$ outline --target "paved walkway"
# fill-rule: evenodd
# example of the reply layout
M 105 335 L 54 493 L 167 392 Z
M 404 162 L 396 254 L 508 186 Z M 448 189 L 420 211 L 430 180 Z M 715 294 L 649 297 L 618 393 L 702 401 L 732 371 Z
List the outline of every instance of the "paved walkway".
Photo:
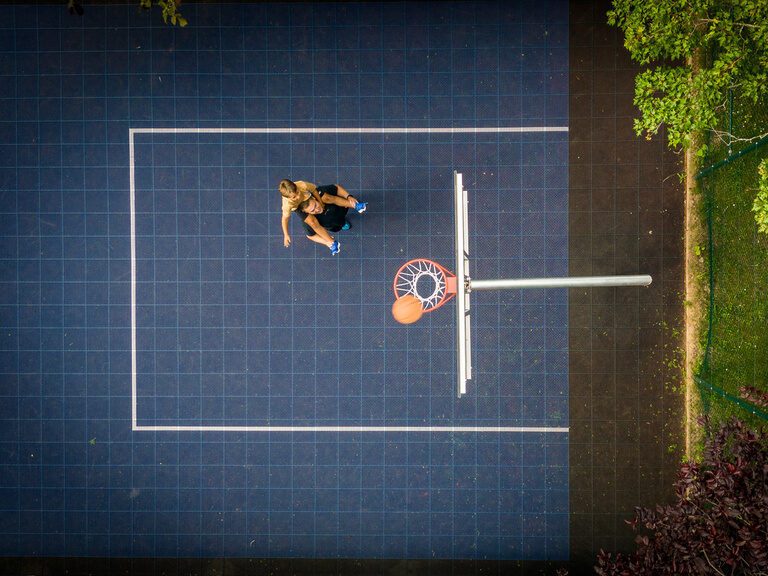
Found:
M 673 495 L 672 485 L 684 451 L 684 397 L 681 392 L 684 307 L 683 278 L 684 189 L 677 175 L 683 170 L 682 157 L 667 150 L 665 135 L 648 141 L 634 135 L 632 120 L 639 113 L 633 105 L 634 78 L 639 69 L 623 47 L 623 33 L 605 24 L 610 2 L 572 0 L 570 24 L 570 218 L 569 275 L 649 273 L 654 278 L 651 288 L 570 291 L 570 372 L 571 558 L 581 566 L 592 566 L 598 549 L 632 551 L 634 535 L 623 520 L 634 518 L 634 506 L 668 502 Z

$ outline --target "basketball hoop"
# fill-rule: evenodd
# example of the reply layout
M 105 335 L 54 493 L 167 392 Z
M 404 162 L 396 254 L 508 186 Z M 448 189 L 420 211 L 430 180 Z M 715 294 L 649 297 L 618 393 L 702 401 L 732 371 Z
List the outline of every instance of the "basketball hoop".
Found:
M 430 312 L 438 308 L 453 297 L 456 293 L 456 279 L 455 275 L 433 261 L 425 259 L 414 259 L 404 264 L 396 274 L 394 282 L 394 291 L 397 299 L 410 294 L 419 299 L 425 312 Z
M 424 312 L 431 312 L 455 296 L 455 331 L 458 397 L 466 393 L 467 382 L 472 379 L 472 362 L 470 296 L 473 291 L 506 289 L 592 287 L 613 286 L 647 286 L 653 281 L 649 275 L 548 278 L 530 278 L 477 280 L 470 276 L 469 240 L 468 227 L 469 220 L 468 195 L 463 186 L 462 174 L 454 170 L 455 256 L 455 275 L 440 265 L 428 259 L 417 259 L 407 262 L 397 271 L 394 281 L 395 302 L 392 307 L 392 314 L 395 320 L 406 325 L 418 321 Z

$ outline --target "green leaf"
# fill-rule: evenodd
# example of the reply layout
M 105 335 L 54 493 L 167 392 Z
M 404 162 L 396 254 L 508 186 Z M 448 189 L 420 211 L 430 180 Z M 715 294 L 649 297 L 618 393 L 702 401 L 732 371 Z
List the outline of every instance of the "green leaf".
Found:
M 608 23 L 620 28 L 625 34 L 624 44 L 633 60 L 650 67 L 636 77 L 635 104 L 641 113 L 634 126 L 637 134 L 651 136 L 657 133 L 661 125 L 666 125 L 669 146 L 690 146 L 690 133 L 705 131 L 715 125 L 720 111 L 726 102 L 727 88 L 737 85 L 741 97 L 757 102 L 768 97 L 768 3 L 764 0 L 710 0 L 695 2 L 687 0 L 613 0 L 613 7 L 607 14 Z M 662 62 L 685 61 L 696 54 L 706 55 L 708 61 L 693 69 L 685 65 L 670 67 Z
M 759 180 L 758 189 L 758 193 L 753 203 L 752 210 L 755 214 L 755 219 L 758 226 L 758 230 L 762 233 L 768 234 L 768 158 L 762 160 L 758 167 Z

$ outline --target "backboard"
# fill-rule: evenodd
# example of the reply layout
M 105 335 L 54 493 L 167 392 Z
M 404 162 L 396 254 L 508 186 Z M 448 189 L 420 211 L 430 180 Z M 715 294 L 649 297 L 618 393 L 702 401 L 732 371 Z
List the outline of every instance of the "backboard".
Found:
M 466 393 L 467 381 L 472 379 L 471 342 L 470 309 L 470 296 L 468 286 L 470 278 L 469 259 L 468 224 L 468 195 L 463 186 L 462 174 L 454 170 L 455 216 L 455 245 L 456 259 L 455 263 L 456 277 L 456 339 L 457 361 L 457 388 L 459 397 Z

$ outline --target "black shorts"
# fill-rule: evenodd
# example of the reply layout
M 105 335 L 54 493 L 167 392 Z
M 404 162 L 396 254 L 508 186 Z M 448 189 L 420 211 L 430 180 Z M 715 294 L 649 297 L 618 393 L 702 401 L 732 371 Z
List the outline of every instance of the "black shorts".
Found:
M 323 185 L 316 188 L 318 195 L 322 197 L 325 194 L 338 195 L 338 187 L 334 184 L 329 185 Z

